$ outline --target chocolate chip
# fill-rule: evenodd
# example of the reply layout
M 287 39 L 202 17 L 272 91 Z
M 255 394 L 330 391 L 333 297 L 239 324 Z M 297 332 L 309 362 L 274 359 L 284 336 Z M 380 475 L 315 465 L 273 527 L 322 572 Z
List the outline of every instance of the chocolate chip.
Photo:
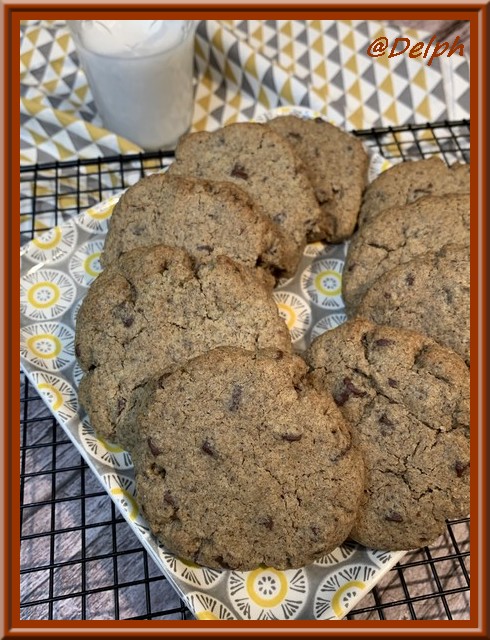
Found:
M 345 378 L 344 378 L 343 382 L 346 388 L 349 392 L 351 394 L 358 397 L 363 397 L 367 395 L 367 392 L 363 391 L 359 389 L 353 384 L 351 379 L 347 377 Z
M 175 498 L 171 493 L 169 490 L 166 490 L 163 497 L 164 502 L 175 508 L 179 507 L 178 506 L 177 500 Z
M 132 230 L 133 235 L 138 236 L 144 235 L 142 234 L 146 232 L 146 227 L 142 225 L 135 226 Z
M 284 352 L 280 350 L 278 350 L 271 354 L 273 359 L 278 360 L 282 360 L 284 357 Z
M 224 561 L 223 557 L 222 556 L 218 556 L 214 558 L 215 562 L 217 562 L 222 568 L 227 569 L 232 569 L 232 567 Z
M 447 288 L 443 288 L 443 290 L 442 290 L 446 298 L 447 303 L 450 305 L 452 304 L 454 300 L 452 291 L 451 291 Z
M 394 428 L 394 423 L 385 415 L 387 414 L 382 414 L 379 419 L 379 423 L 383 426 L 380 429 L 380 433 L 384 436 L 389 435 L 393 432 Z
M 384 298 L 388 299 L 392 299 L 390 298 L 392 297 L 390 292 L 384 292 Z
M 376 345 L 381 347 L 390 346 L 395 343 L 394 342 L 394 341 L 387 339 L 382 338 L 375 341 L 375 343 Z
M 415 276 L 411 273 L 410 273 L 406 276 L 405 280 L 407 284 L 407 285 L 411 286 L 414 284 L 415 280 Z
M 345 389 L 339 394 L 334 394 L 333 397 L 336 404 L 336 405 L 340 407 L 344 405 L 348 400 L 350 396 L 349 392 Z
M 310 527 L 311 532 L 312 531 L 314 538 L 316 538 L 317 539 L 320 533 L 320 528 L 314 525 Z
M 126 405 L 126 401 L 123 397 L 119 397 L 117 403 L 117 415 L 120 416 Z
M 272 220 L 279 225 L 283 223 L 286 218 L 286 214 L 283 212 L 279 212 L 272 217 Z
M 286 441 L 291 442 L 300 441 L 302 437 L 302 434 L 296 434 L 286 433 L 281 435 L 281 438 Z
M 296 140 L 301 140 L 302 136 L 298 133 L 294 132 L 289 132 L 288 135 L 289 138 L 292 138 Z
M 148 437 L 147 441 L 149 449 L 154 456 L 156 456 L 160 455 L 163 451 L 159 448 L 154 440 L 150 437 Z
M 385 516 L 385 520 L 392 522 L 395 522 L 399 523 L 403 522 L 403 516 L 399 513 L 395 511 L 389 511 Z
M 231 176 L 246 180 L 249 178 L 248 174 L 243 166 L 237 163 L 236 162 L 231 172 Z
M 151 471 L 156 475 L 162 476 L 160 477 L 165 480 L 166 474 L 166 469 L 154 463 L 153 462 L 150 466 Z
M 457 460 L 454 465 L 454 468 L 456 472 L 458 478 L 462 477 L 462 476 L 465 471 L 470 465 L 470 463 L 465 464 L 461 461 Z
M 112 312 L 114 317 L 118 318 L 122 322 L 124 326 L 129 328 L 134 322 L 134 314 L 132 310 L 131 305 L 125 301 L 115 306 Z
M 354 385 L 349 377 L 345 377 L 343 380 L 344 388 L 341 392 L 333 395 L 335 403 L 339 406 L 343 406 L 348 400 L 350 396 L 363 397 L 368 393 L 359 389 Z
M 210 254 L 214 251 L 214 247 L 213 247 L 209 245 L 200 245 L 196 246 L 196 249 L 200 251 L 204 251 Z
M 263 516 L 258 519 L 258 523 L 261 525 L 265 526 L 267 529 L 272 530 L 273 526 L 273 519 L 269 516 Z
M 171 373 L 172 372 L 168 372 L 161 375 L 158 380 L 158 385 L 161 389 L 165 389 L 165 382 L 168 377 L 170 377 Z
M 201 450 L 205 453 L 213 457 L 217 457 L 217 452 L 215 448 L 213 446 L 208 440 L 204 440 L 204 441 L 201 446 Z
M 388 383 L 390 387 L 394 388 L 398 388 L 398 382 L 396 380 L 389 378 L 388 379 Z
M 79 344 L 76 344 L 75 347 L 75 354 L 79 359 L 81 356 L 81 350 Z
M 323 118 L 319 117 L 315 117 L 314 120 L 315 123 L 322 123 L 324 122 Z
M 240 403 L 241 397 L 243 392 L 243 388 L 241 385 L 235 384 L 233 388 L 230 401 L 228 405 L 229 411 L 234 412 L 238 410 Z

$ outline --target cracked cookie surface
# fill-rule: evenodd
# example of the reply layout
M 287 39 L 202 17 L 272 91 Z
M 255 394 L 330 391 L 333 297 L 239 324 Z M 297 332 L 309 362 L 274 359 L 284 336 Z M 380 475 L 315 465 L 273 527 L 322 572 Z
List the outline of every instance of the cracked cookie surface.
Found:
M 254 271 L 236 263 L 224 255 L 204 264 L 193 262 L 184 250 L 161 246 L 133 249 L 108 266 L 92 285 L 78 313 L 75 342 L 76 355 L 84 373 L 79 390 L 80 403 L 85 407 L 97 434 L 117 441 L 117 426 L 125 414 L 133 390 L 154 374 L 175 366 L 209 349 L 222 345 L 235 345 L 251 349 L 269 347 L 290 351 L 291 347 L 289 332 L 277 309 L 269 290 L 255 275 Z
M 417 548 L 433 542 L 445 529 L 445 518 L 465 517 L 469 511 L 469 371 L 463 360 L 456 354 L 426 337 L 411 331 L 375 325 L 367 320 L 355 319 L 325 333 L 314 341 L 306 357 L 312 370 L 308 377 L 316 389 L 330 391 L 351 428 L 354 443 L 363 457 L 366 468 L 366 491 L 350 537 L 369 547 L 391 550 Z
M 282 230 L 282 236 L 278 240 L 282 252 L 290 258 L 291 274 L 295 271 L 301 257 L 308 235 L 316 225 L 321 214 L 314 192 L 303 165 L 290 145 L 278 134 L 262 125 L 253 123 L 238 123 L 229 125 L 214 132 L 195 132 L 182 138 L 175 151 L 175 161 L 169 168 L 170 174 L 186 175 L 213 180 L 230 181 L 246 191 L 263 214 L 270 218 Z
M 469 363 L 470 359 L 470 275 L 469 248 L 458 245 L 445 245 L 440 251 L 424 254 L 389 271 L 372 284 L 357 309 L 357 315 L 377 323 L 414 330 L 429 336 L 441 344 L 455 351 Z
M 209 567 L 248 570 L 263 564 L 280 569 L 303 566 L 337 547 L 347 537 L 355 517 L 364 486 L 363 462 L 352 443 L 349 428 L 329 393 L 315 391 L 304 379 L 306 364 L 298 356 L 270 350 L 252 352 L 241 349 L 219 348 L 198 357 L 172 373 L 154 380 L 139 390 L 127 422 L 127 438 L 135 465 L 138 499 L 153 531 L 169 550 L 186 559 Z M 138 435 L 132 435 L 137 423 Z
M 385 209 L 410 204 L 423 197 L 430 196 L 439 196 L 453 194 L 468 194 L 470 190 L 470 164 L 457 164 L 448 167 L 444 161 L 437 156 L 423 160 L 403 162 L 390 168 L 381 174 L 366 188 L 359 218 L 359 224 L 362 225 L 370 221 Z
M 353 314 L 364 295 L 378 278 L 391 269 L 429 251 L 436 251 L 449 243 L 460 244 L 469 247 L 470 207 L 469 195 L 454 195 L 445 197 L 425 197 L 410 205 L 386 210 L 359 229 L 349 246 L 343 276 L 343 296 L 349 314 Z
M 325 240 L 329 242 L 340 242 L 350 237 L 355 229 L 360 208 L 362 195 L 367 180 L 368 156 L 361 142 L 352 135 L 320 118 L 312 120 L 291 116 L 280 116 L 267 122 L 267 127 L 271 128 L 285 138 L 293 147 L 303 162 L 321 210 L 321 217 L 310 236 L 310 240 Z
M 101 260 L 104 267 L 124 252 L 137 247 L 161 244 L 183 248 L 194 258 L 199 260 L 225 255 L 249 267 L 263 266 L 265 270 L 287 271 L 289 265 L 286 257 L 277 252 L 277 236 L 281 233 L 277 225 L 255 208 L 249 196 L 237 186 L 231 183 L 210 181 L 160 173 L 147 176 L 126 191 L 116 205 L 112 214 Z

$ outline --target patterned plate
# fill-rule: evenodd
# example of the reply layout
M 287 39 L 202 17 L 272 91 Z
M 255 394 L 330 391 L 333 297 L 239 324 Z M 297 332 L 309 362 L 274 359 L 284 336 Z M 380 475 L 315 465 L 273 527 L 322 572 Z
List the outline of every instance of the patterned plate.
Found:
M 26 374 L 58 421 L 102 483 L 135 534 L 199 619 L 341 619 L 402 556 L 404 552 L 388 553 L 369 550 L 349 541 L 310 566 L 296 570 L 280 571 L 265 566 L 249 572 L 218 571 L 198 566 L 178 558 L 167 552 L 152 535 L 137 505 L 131 459 L 127 452 L 97 436 L 77 401 L 77 389 L 81 374 L 74 352 L 74 336 L 76 315 L 88 288 L 100 272 L 99 258 L 112 209 L 120 196 L 116 196 L 87 210 L 74 219 L 37 237 L 21 250 L 21 329 L 20 336 L 21 364 Z M 274 293 L 276 303 L 290 330 L 296 350 L 302 351 L 315 336 L 344 322 L 345 316 L 341 292 L 342 274 L 347 244 L 332 246 L 316 243 L 307 246 L 295 277 L 280 284 Z M 321 114 L 298 108 L 280 108 L 264 117 L 293 112 L 301 117 L 316 117 Z M 378 156 L 371 156 L 370 179 L 390 165 Z

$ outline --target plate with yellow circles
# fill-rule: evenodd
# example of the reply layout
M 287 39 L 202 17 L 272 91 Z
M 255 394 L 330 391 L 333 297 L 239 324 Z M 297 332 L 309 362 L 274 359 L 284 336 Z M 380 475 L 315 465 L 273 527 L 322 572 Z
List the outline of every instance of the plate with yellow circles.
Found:
M 110 496 L 130 527 L 197 618 L 207 620 L 243 620 L 342 619 L 402 556 L 404 552 L 384 552 L 368 549 L 349 541 L 309 566 L 283 571 L 263 566 L 247 572 L 211 569 L 187 562 L 168 552 L 151 533 L 136 500 L 133 468 L 130 455 L 121 448 L 96 435 L 78 402 L 77 390 L 82 374 L 76 361 L 74 345 L 76 317 L 84 296 L 101 271 L 99 260 L 112 211 L 121 193 L 84 211 L 72 219 L 52 229 L 39 234 L 21 250 L 20 308 L 21 314 L 20 341 L 21 364 L 26 375 Z M 318 335 L 341 324 L 346 319 L 342 296 L 342 274 L 348 244 L 330 245 L 316 243 L 307 246 L 295 277 L 278 283 L 274 293 L 276 304 L 290 331 L 295 349 L 300 353 Z M 300 117 L 317 117 L 322 115 L 302 108 L 280 108 L 263 116 L 261 120 L 292 112 Z M 370 153 L 370 180 L 390 165 L 384 159 Z

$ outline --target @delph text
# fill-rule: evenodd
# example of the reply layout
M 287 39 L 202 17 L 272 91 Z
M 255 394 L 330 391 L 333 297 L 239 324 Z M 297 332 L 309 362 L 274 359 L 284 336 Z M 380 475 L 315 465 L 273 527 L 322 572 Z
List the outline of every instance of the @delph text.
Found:
M 411 58 L 428 58 L 427 66 L 431 66 L 432 62 L 435 58 L 440 57 L 447 52 L 447 57 L 451 57 L 455 52 L 462 56 L 464 55 L 464 44 L 459 41 L 461 36 L 457 36 L 451 45 L 448 41 L 440 42 L 436 42 L 436 36 L 433 36 L 427 44 L 422 41 L 416 42 L 413 46 L 411 40 L 407 37 L 397 37 L 393 41 L 387 58 L 392 58 L 406 53 Z M 384 55 L 390 47 L 390 42 L 384 35 L 374 40 L 367 48 L 367 54 L 371 57 L 380 57 Z

